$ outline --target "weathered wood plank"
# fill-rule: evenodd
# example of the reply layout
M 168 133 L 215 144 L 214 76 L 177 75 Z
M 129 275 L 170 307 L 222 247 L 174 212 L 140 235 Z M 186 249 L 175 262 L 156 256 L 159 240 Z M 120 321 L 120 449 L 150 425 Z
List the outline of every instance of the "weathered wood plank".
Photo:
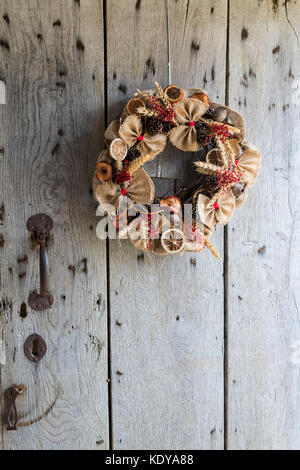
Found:
M 252 190 L 246 205 L 236 214 L 229 228 L 229 360 L 228 446 L 232 449 L 300 449 L 299 364 L 297 360 L 300 334 L 299 321 L 299 192 L 298 188 L 300 139 L 299 134 L 299 78 L 300 74 L 299 45 L 300 2 L 285 2 L 230 0 L 230 104 L 243 112 L 246 119 L 248 138 L 256 144 L 263 152 L 262 170 L 257 184 Z
M 6 107 L 3 103 L 0 107 L 0 166 L 0 170 L 2 170 L 2 164 L 4 155 L 5 132 L 6 128 Z M 6 350 L 4 338 L 4 322 L 0 318 L 0 394 L 2 389 L 2 370 L 5 365 L 6 361 Z M 5 214 L 5 210 L 4 205 L 2 200 L 0 199 L 0 253 L 1 266 L 2 262 L 2 258 L 1 253 L 4 247 L 3 243 L 4 239 L 3 230 L 3 223 Z M 0 450 L 4 449 L 3 448 L 2 442 L 3 430 L 3 419 L 0 422 Z M 4 403 L 2 399 L 0 399 L 0 416 L 3 416 L 4 412 L 3 407 Z M 0 268 L 0 294 L 2 291 L 1 267 Z M 0 67 L 0 76 L 3 77 L 4 73 Z M 2 198 L 2 192 L 0 192 L 0 198 Z M 4 173 L 2 177 L 7 177 Z
M 105 246 L 98 241 L 95 234 L 94 202 L 89 187 L 97 153 L 103 144 L 103 80 L 104 60 L 102 2 L 98 0 L 9 1 L 0 0 L 0 21 L 1 43 L 0 52 L 1 78 L 6 81 L 7 93 L 5 136 L 2 132 L 4 153 L 0 155 L 0 203 L 5 205 L 5 216 L 1 228 L 5 241 L 4 247 L 0 248 L 1 264 L 1 286 L 0 319 L 5 332 L 7 363 L 1 369 L 2 392 L 13 383 L 25 383 L 28 388 L 27 396 L 18 404 L 23 417 L 20 421 L 35 422 L 15 432 L 7 432 L 4 427 L 3 444 L 6 449 L 92 449 L 108 447 L 107 365 Z M 55 304 L 50 311 L 42 313 L 31 312 L 26 303 L 29 291 L 38 287 L 38 253 L 32 249 L 26 229 L 26 219 L 37 212 L 47 212 L 54 220 L 53 237 L 49 249 L 51 267 L 50 286 L 55 298 Z M 26 359 L 23 352 L 23 343 L 27 336 L 35 332 L 42 334 L 48 345 L 48 353 L 37 366 Z
M 110 241 L 110 256 L 112 376 L 113 442 L 115 449 L 182 449 L 203 448 L 214 449 L 223 447 L 223 297 L 222 264 L 218 264 L 209 254 L 162 258 L 140 253 L 125 241 Z M 219 91 L 220 99 L 224 99 L 225 75 L 226 3 L 204 1 L 200 10 L 198 1 L 169 2 L 168 19 L 166 10 L 167 2 L 157 1 L 121 1 L 111 0 L 107 3 L 108 71 L 108 99 L 110 121 L 121 109 L 120 98 L 128 99 L 136 87 L 152 87 L 152 80 L 159 80 L 163 86 L 168 83 L 167 19 L 169 24 L 171 55 L 171 67 L 173 78 L 183 85 L 203 85 L 205 70 L 209 71 L 207 79 L 207 89 L 214 96 Z M 220 35 L 214 33 L 212 8 L 215 8 L 218 25 L 223 33 L 222 48 L 220 44 Z M 193 39 L 201 43 L 201 54 L 191 54 L 191 43 Z M 219 51 L 214 63 L 209 48 Z M 213 63 L 215 68 L 215 81 L 210 80 L 210 73 Z M 215 238 L 222 253 L 222 234 Z M 178 162 L 173 160 L 173 170 L 176 176 Z M 120 83 L 126 87 L 126 94 L 119 89 Z M 202 27 L 203 10 L 207 24 Z M 161 175 L 172 178 L 174 174 L 165 175 Z M 186 77 L 187 66 L 189 73 Z

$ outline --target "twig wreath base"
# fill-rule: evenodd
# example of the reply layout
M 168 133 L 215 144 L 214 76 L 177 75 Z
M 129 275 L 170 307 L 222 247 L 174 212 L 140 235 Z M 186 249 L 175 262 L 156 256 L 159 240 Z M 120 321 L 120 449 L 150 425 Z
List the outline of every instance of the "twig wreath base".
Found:
M 136 248 L 155 254 L 181 254 L 186 251 L 193 252 L 201 252 L 206 246 L 216 258 L 221 258 L 209 239 L 216 225 L 227 225 L 234 212 L 235 208 L 239 207 L 247 200 L 249 188 L 255 183 L 260 169 L 261 153 L 251 144 L 245 141 L 245 125 L 241 115 L 227 106 L 211 102 L 206 92 L 201 89 L 182 89 L 175 85 L 169 85 L 163 90 L 157 82 L 156 89 L 143 91 L 138 89 L 134 97 L 130 99 L 119 118 L 111 122 L 105 133 L 106 149 L 100 153 L 93 181 L 94 196 L 103 212 L 108 214 L 119 238 L 127 237 Z M 153 181 L 142 166 L 147 162 L 152 160 L 164 150 L 168 141 L 183 152 L 195 152 L 194 172 L 198 175 L 197 182 L 188 188 L 183 188 L 173 195 L 159 199 L 155 198 Z M 181 210 L 189 204 L 190 211 Z M 132 216 L 132 206 L 136 209 Z

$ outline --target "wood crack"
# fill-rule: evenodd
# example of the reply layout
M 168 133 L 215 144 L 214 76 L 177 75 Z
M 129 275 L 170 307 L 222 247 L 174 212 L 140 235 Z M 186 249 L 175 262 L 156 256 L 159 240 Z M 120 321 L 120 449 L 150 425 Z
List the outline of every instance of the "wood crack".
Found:
M 283 4 L 285 9 L 286 19 L 292 30 L 297 40 L 298 47 L 299 49 L 299 38 L 295 28 L 289 18 L 288 13 L 288 4 L 289 0 L 284 0 L 284 4 Z
M 223 299 L 224 307 L 224 330 L 223 334 L 224 350 L 223 376 L 224 386 L 223 391 L 224 389 L 224 450 L 228 450 L 228 378 L 228 261 L 229 257 L 228 250 L 228 227 L 224 226 L 224 250 L 223 273 L 224 284 L 223 282 L 224 295 Z M 225 104 L 229 107 L 229 79 L 230 69 L 229 65 L 230 29 L 230 0 L 227 0 L 227 27 L 226 50 L 226 59 L 225 82 Z
M 186 26 L 187 22 L 188 15 L 190 3 L 190 0 L 187 0 L 186 12 L 185 17 L 184 29 L 183 38 L 185 37 Z

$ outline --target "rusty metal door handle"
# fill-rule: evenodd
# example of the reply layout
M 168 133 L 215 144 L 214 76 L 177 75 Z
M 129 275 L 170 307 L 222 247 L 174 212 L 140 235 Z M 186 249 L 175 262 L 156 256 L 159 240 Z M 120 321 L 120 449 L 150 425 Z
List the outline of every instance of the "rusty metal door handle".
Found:
M 48 293 L 49 273 L 49 262 L 46 241 L 50 231 L 53 227 L 53 222 L 51 218 L 44 214 L 38 214 L 29 218 L 27 222 L 27 230 L 33 233 L 36 241 L 39 245 L 40 253 L 40 294 L 34 292 L 29 295 L 28 302 L 29 306 L 34 310 L 41 311 L 48 309 L 53 305 L 54 299 L 52 295 Z
M 25 385 L 13 385 L 13 386 L 9 388 L 6 390 L 7 408 L 7 430 L 17 430 L 18 418 L 19 420 L 16 405 L 16 400 L 18 396 L 23 395 L 26 391 L 27 389 Z

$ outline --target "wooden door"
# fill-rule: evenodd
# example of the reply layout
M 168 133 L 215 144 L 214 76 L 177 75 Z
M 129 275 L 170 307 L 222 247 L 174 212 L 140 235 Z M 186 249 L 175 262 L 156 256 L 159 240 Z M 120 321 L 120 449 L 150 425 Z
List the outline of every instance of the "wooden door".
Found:
M 0 370 L 1 414 L 5 412 L 4 391 L 13 384 L 26 384 L 27 392 L 18 403 L 21 424 L 17 431 L 7 431 L 4 420 L 1 424 L 1 446 L 6 449 L 284 449 L 300 447 L 298 384 L 299 378 L 298 354 L 300 335 L 298 308 L 299 253 L 298 220 L 299 75 L 299 45 L 300 3 L 265 0 L 33 0 L 0 0 Z M 126 241 L 99 241 L 96 236 L 97 217 L 90 185 L 98 152 L 103 148 L 104 126 L 117 115 L 137 88 L 151 88 L 155 82 L 204 87 L 213 100 L 230 104 L 245 116 L 248 137 L 263 153 L 262 173 L 245 206 L 235 214 L 227 229 L 218 229 L 212 238 L 223 258 L 221 264 L 208 253 L 163 259 L 138 252 Z M 50 289 L 56 300 L 51 310 L 39 313 L 28 308 L 28 294 L 39 286 L 38 251 L 26 229 L 27 218 L 42 211 L 52 217 L 54 226 L 49 243 Z M 182 159 L 179 153 L 169 151 L 147 166 L 159 193 L 177 188 L 186 178 L 193 156 Z M 32 332 L 42 335 L 47 343 L 47 354 L 37 365 L 27 360 L 23 352 L 24 341 Z

